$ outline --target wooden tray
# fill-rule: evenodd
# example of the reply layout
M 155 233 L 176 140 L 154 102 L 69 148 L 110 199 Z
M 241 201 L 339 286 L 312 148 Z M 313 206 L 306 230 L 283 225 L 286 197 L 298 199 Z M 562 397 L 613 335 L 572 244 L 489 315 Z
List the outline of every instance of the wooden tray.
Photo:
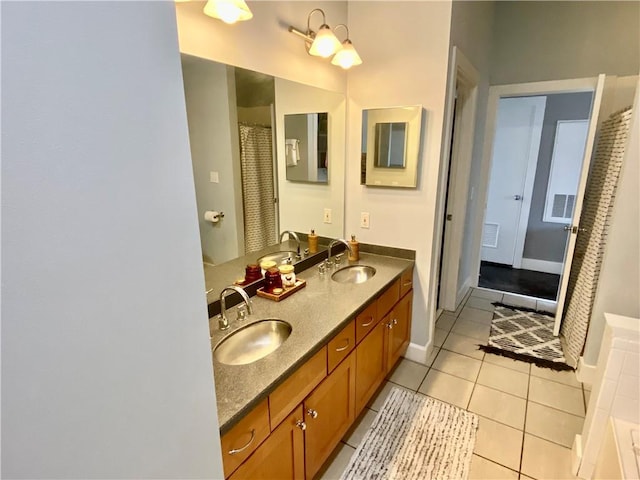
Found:
M 282 293 L 278 294 L 269 293 L 264 291 L 264 287 L 259 288 L 256 292 L 258 296 L 272 300 L 277 302 L 282 300 L 286 298 L 306 286 L 306 281 L 296 277 L 296 281 L 294 286 L 285 288 Z

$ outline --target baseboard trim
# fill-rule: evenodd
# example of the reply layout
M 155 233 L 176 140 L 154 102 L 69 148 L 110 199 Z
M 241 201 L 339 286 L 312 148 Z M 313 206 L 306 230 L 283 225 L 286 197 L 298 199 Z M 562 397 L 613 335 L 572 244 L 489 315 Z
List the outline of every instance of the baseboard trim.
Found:
M 433 348 L 431 339 L 426 346 L 421 345 L 413 343 L 410 343 L 404 355 L 405 359 L 426 365 L 430 353 Z
M 582 355 L 579 359 L 578 366 L 576 370 L 576 377 L 579 382 L 584 383 L 592 387 L 594 381 L 596 376 L 596 365 L 590 365 L 585 363 L 584 358 Z
M 581 464 L 583 454 L 582 445 L 582 436 L 576 433 L 572 447 L 571 454 L 571 471 L 574 476 L 578 476 L 578 472 Z
M 470 289 L 471 287 L 471 281 L 472 283 L 471 277 L 467 277 L 467 278 L 461 287 L 458 291 L 456 295 L 456 310 L 462 301 L 463 301 L 466 294 Z
M 563 270 L 563 262 L 554 262 L 535 259 L 527 258 L 522 258 L 521 267 L 519 268 L 523 269 L 554 274 L 561 274 Z

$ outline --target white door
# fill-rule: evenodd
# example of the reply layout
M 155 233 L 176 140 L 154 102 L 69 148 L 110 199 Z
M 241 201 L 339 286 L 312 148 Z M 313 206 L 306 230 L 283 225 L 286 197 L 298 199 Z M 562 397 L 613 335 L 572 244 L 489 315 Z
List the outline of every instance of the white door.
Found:
M 579 181 L 575 199 L 575 204 L 572 217 L 572 224 L 567 227 L 570 231 L 567 241 L 567 246 L 565 252 L 564 264 L 559 287 L 557 299 L 557 308 L 555 317 L 554 332 L 556 336 L 559 334 L 566 295 L 577 235 L 580 227 L 579 225 L 587 179 L 599 117 L 601 111 L 602 99 L 605 88 L 606 76 L 602 74 L 599 75 L 593 99 L 587 134 L 586 145 L 584 152 Z
M 498 104 L 496 127 L 493 143 L 491 169 L 483 230 L 481 260 L 520 267 L 530 206 L 546 103 L 546 96 L 522 97 L 500 98 Z

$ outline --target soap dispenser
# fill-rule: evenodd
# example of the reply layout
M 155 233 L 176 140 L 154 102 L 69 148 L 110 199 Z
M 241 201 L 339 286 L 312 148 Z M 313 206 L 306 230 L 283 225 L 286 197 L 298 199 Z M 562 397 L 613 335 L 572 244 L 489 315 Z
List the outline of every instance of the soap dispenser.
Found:
M 308 238 L 309 253 L 317 253 L 318 249 L 318 236 L 312 228 L 310 235 L 309 233 Z
M 351 249 L 348 256 L 349 261 L 358 261 L 359 259 L 359 243 L 356 239 L 356 236 L 352 234 L 351 236 L 351 240 L 349 242 Z

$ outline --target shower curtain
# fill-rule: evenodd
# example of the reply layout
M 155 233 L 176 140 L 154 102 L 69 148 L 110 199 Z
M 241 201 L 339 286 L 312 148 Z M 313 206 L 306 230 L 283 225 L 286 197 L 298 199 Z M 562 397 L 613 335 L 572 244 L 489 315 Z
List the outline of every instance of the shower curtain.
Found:
M 276 239 L 276 222 L 273 168 L 272 131 L 271 127 L 239 123 L 240 137 L 242 182 L 244 213 L 245 241 L 245 254 L 259 250 L 273 244 Z
M 561 337 L 566 360 L 570 366 L 576 367 L 584 346 L 594 302 L 611 216 L 619 176 L 621 170 L 631 117 L 632 109 L 629 107 L 610 116 L 602 125 L 585 193 L 584 204 L 580 220 L 581 231 L 578 235 L 570 275 L 566 306 L 566 312 L 561 329 Z

